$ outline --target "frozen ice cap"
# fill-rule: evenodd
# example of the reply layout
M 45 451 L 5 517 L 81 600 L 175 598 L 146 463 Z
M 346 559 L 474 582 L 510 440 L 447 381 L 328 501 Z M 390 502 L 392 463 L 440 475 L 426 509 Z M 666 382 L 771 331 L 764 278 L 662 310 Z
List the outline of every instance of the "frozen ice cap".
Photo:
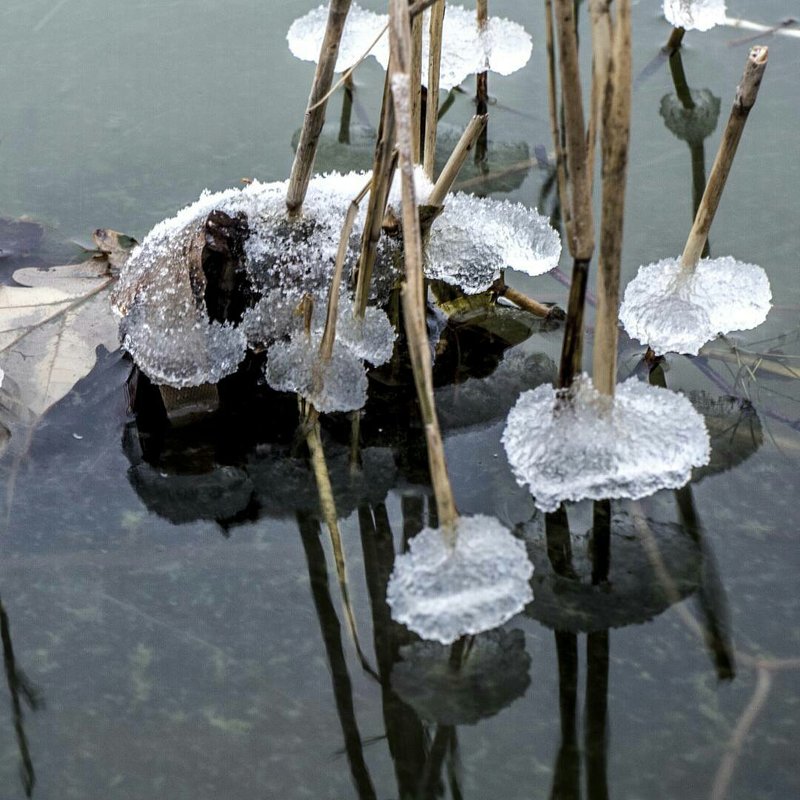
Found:
M 449 644 L 464 635 L 478 633 L 497 627 L 523 609 L 532 598 L 529 582 L 533 569 L 522 544 L 495 518 L 478 515 L 460 517 L 457 523 L 455 545 L 451 546 L 445 533 L 442 529 L 425 528 L 411 540 L 409 551 L 397 557 L 387 591 L 387 599 L 393 618 L 424 638 Z
M 693 30 L 706 31 L 724 22 L 726 15 L 725 0 L 664 0 L 663 11 L 667 21 L 675 27 L 681 27 L 687 30 Z
M 694 108 L 686 108 L 679 98 L 674 94 L 670 93 L 663 97 L 660 104 L 660 113 L 668 129 L 678 138 L 690 144 L 699 144 L 715 130 L 720 112 L 720 98 L 716 97 L 707 88 L 698 90 L 690 90 L 691 99 L 694 104 Z
M 683 395 L 643 383 L 634 378 L 619 385 L 613 398 L 602 394 L 595 389 L 589 377 L 584 375 L 577 379 L 569 390 L 560 393 L 548 384 L 522 394 L 508 416 L 502 442 L 518 484 L 529 486 L 537 507 L 544 511 L 554 511 L 561 502 L 571 500 L 617 498 L 641 498 L 664 488 L 678 488 L 689 480 L 692 468 L 707 463 L 710 457 L 709 438 L 702 417 Z
M 525 649 L 525 636 L 521 630 L 498 629 L 479 634 L 468 642 L 461 653 L 455 652 L 458 645 L 448 646 L 428 641 L 417 642 L 400 648 L 400 660 L 393 667 L 390 680 L 392 688 L 404 702 L 411 706 L 423 720 L 443 725 L 471 725 L 496 714 L 524 694 L 530 683 L 530 657 Z
M 532 52 L 531 37 L 520 24 L 502 18 L 490 16 L 484 30 L 479 30 L 475 10 L 448 4 L 443 25 L 440 88 L 446 92 L 464 81 L 468 76 L 488 69 L 502 75 L 508 75 L 525 66 Z M 388 21 L 388 16 L 375 14 L 352 3 L 342 36 L 336 70 L 343 71 L 353 66 L 365 52 Z M 327 19 L 327 6 L 321 6 L 293 22 L 287 35 L 290 50 L 295 56 L 304 60 L 317 62 L 324 35 Z M 422 84 L 427 86 L 430 11 L 425 11 L 423 22 Z M 388 38 L 384 35 L 370 52 L 384 69 L 388 69 L 389 55 Z
M 619 315 L 620 320 L 630 336 L 649 346 L 657 353 L 675 352 L 696 355 L 704 344 L 720 334 L 735 330 L 747 330 L 758 326 L 765 320 L 771 305 L 771 292 L 768 278 L 764 270 L 756 265 L 740 262 L 729 256 L 712 259 L 701 259 L 694 270 L 682 269 L 679 259 L 667 259 L 640 267 L 638 274 L 626 288 Z
M 557 266 L 561 251 L 560 238 L 547 219 L 535 210 L 518 203 L 481 198 L 457 192 L 446 198 L 444 211 L 433 223 L 426 255 L 426 276 L 457 285 L 468 294 L 479 293 L 489 288 L 504 267 L 513 268 L 532 276 L 545 273 Z

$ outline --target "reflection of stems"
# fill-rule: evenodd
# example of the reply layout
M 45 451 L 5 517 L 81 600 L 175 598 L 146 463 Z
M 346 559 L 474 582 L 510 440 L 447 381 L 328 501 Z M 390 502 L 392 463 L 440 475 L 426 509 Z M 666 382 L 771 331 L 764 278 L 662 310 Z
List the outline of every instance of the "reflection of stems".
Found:
M 442 766 L 446 756 L 450 750 L 451 741 L 455 734 L 455 728 L 451 725 L 437 725 L 435 733 L 420 781 L 420 788 L 418 796 L 423 800 L 434 800 L 441 795 L 441 778 Z
M 580 800 L 580 755 L 577 742 L 576 718 L 578 670 L 578 659 L 577 638 L 576 634 L 554 631 L 558 660 L 559 684 L 559 703 L 561 726 L 561 741 L 557 756 L 550 796 L 551 800 Z
M 342 105 L 338 138 L 340 144 L 350 145 L 350 128 L 352 112 L 354 83 L 350 74 L 344 81 Z
M 607 761 L 607 714 L 609 671 L 609 631 L 602 631 L 587 634 L 587 662 L 585 716 L 586 721 L 585 742 L 587 788 L 588 800 L 608 800 Z
M 298 515 L 301 538 L 306 555 L 313 600 L 319 620 L 332 678 L 335 702 L 345 742 L 345 747 L 354 783 L 360 800 L 373 800 L 376 795 L 364 758 L 362 744 L 354 709 L 351 683 L 342 644 L 340 625 L 329 593 L 327 568 L 324 551 L 319 538 L 320 527 L 317 521 L 306 515 Z
M 577 578 L 572 562 L 571 537 L 566 509 L 563 504 L 554 512 L 545 514 L 545 533 L 548 558 L 555 573 L 560 576 L 572 579 Z
M 2 641 L 5 671 L 9 690 L 11 695 L 14 726 L 22 764 L 21 775 L 26 796 L 31 797 L 35 783 L 35 774 L 24 725 L 21 697 L 25 699 L 32 710 L 36 710 L 39 706 L 39 700 L 36 692 L 16 666 L 11 637 L 9 619 L 0 600 L 0 637 Z
M 610 544 L 611 510 L 610 499 L 594 501 L 593 508 L 593 524 L 590 542 L 590 553 L 592 565 L 592 584 L 596 585 L 607 581 L 610 567 Z

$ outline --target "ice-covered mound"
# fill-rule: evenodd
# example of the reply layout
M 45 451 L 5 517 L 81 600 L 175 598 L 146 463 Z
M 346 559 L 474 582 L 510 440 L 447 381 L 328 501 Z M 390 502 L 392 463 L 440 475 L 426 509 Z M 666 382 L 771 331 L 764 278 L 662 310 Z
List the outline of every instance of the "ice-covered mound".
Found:
M 525 66 L 532 52 L 531 37 L 520 24 L 502 18 L 490 16 L 484 29 L 478 28 L 475 10 L 448 4 L 443 25 L 440 88 L 447 91 L 460 84 L 470 75 L 489 70 L 506 76 Z M 378 15 L 352 3 L 342 36 L 336 70 L 345 71 L 354 65 L 370 46 L 388 21 L 388 15 Z M 317 62 L 328 17 L 327 7 L 322 5 L 296 20 L 290 27 L 287 38 L 291 53 L 300 59 Z M 425 11 L 423 24 L 422 84 L 427 86 L 429 42 L 429 11 Z M 371 54 L 386 70 L 389 62 L 388 37 L 384 35 L 372 49 Z
M 558 233 L 551 227 L 547 218 L 522 204 L 477 197 L 460 192 L 447 196 L 444 212 L 433 223 L 427 250 L 425 268 L 426 276 L 459 286 L 465 293 L 474 294 L 487 290 L 499 275 L 501 269 L 511 267 L 532 276 L 545 273 L 557 266 L 561 252 L 561 242 Z
M 477 515 L 458 519 L 454 546 L 450 545 L 446 533 L 440 529 L 426 528 L 411 540 L 409 551 L 397 558 L 387 591 L 387 598 L 393 618 L 424 638 L 449 644 L 464 635 L 478 633 L 497 627 L 523 609 L 532 598 L 529 582 L 533 569 L 522 544 L 495 518 Z
M 726 15 L 725 0 L 664 0 L 663 7 L 663 12 L 668 22 L 674 26 L 690 30 L 706 31 L 724 22 Z
M 634 378 L 619 385 L 613 398 L 599 393 L 585 374 L 575 381 L 571 389 L 560 393 L 547 384 L 523 393 L 510 413 L 503 435 L 503 442 L 508 459 L 518 483 L 529 487 L 537 507 L 544 511 L 554 511 L 562 501 L 613 498 L 641 498 L 664 488 L 678 488 L 689 480 L 692 468 L 706 464 L 710 456 L 709 437 L 702 417 L 683 395 L 643 383 Z
M 663 97 L 660 104 L 660 114 L 664 120 L 666 126 L 675 136 L 691 145 L 702 143 L 716 128 L 720 111 L 720 98 L 716 97 L 708 89 L 690 90 L 693 107 L 688 109 L 675 94 L 668 94 Z
M 523 631 L 498 629 L 480 634 L 465 642 L 461 653 L 456 650 L 461 643 L 449 646 L 433 642 L 418 642 L 400 648 L 400 660 L 393 668 L 390 679 L 392 688 L 404 702 L 411 706 L 422 720 L 442 725 L 472 725 L 499 712 L 524 694 L 530 684 L 530 657 L 525 649 L 525 637 Z
M 666 259 L 641 267 L 637 275 L 626 287 L 619 317 L 628 334 L 660 354 L 674 352 L 696 355 L 704 344 L 721 333 L 754 328 L 764 322 L 771 306 L 771 292 L 768 278 L 764 270 L 756 265 L 740 262 L 729 256 L 712 259 L 701 259 L 694 270 L 682 269 L 679 259 Z

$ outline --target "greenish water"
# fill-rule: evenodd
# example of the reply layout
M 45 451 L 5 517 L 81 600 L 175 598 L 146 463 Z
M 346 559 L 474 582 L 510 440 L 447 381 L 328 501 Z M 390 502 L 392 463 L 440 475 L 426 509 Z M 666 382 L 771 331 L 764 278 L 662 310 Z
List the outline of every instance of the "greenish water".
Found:
M 685 523 L 690 498 L 701 527 L 664 535 L 660 551 L 683 599 L 672 606 L 662 588 L 646 622 L 576 637 L 562 617 L 558 635 L 540 622 L 536 604 L 506 625 L 509 662 L 489 664 L 454 710 L 441 685 L 427 706 L 449 709 L 432 720 L 396 676 L 414 638 L 389 622 L 382 597 L 394 554 L 430 513 L 421 437 L 407 400 L 389 407 L 376 396 L 361 426 L 368 479 L 353 487 L 347 471 L 347 423 L 327 422 L 326 445 L 337 493 L 352 605 L 366 668 L 348 630 L 328 535 L 318 522 L 312 475 L 300 460 L 287 461 L 294 427 L 288 410 L 245 407 L 201 431 L 175 434 L 126 413 L 127 364 L 116 355 L 102 357 L 95 371 L 41 420 L 21 463 L 0 462 L 4 489 L 0 591 L 7 676 L 10 652 L 42 702 L 31 710 L 18 677 L 0 685 L 0 799 L 19 798 L 35 774 L 34 798 L 398 798 L 706 798 L 757 683 L 756 656 L 770 663 L 771 687 L 737 757 L 730 798 L 799 797 L 800 670 L 773 661 L 800 658 L 797 480 L 800 445 L 797 381 L 738 364 L 733 360 L 669 358 L 669 387 L 750 401 L 726 426 L 748 457 L 692 483 L 691 495 L 663 492 L 637 506 L 659 524 Z M 112 227 L 138 236 L 207 189 L 235 185 L 243 176 L 283 180 L 292 162 L 291 139 L 302 117 L 313 67 L 292 60 L 283 38 L 290 21 L 308 8 L 302 2 L 129 2 L 6 0 L 0 16 L 0 217 L 32 216 L 53 227 L 52 237 L 85 239 L 94 227 Z M 760 264 L 770 275 L 776 305 L 763 327 L 731 338 L 752 352 L 781 352 L 798 364 L 800 158 L 798 152 L 800 42 L 773 37 L 768 71 L 711 234 L 712 251 Z M 681 251 L 691 220 L 692 171 L 689 148 L 666 129 L 657 109 L 672 82 L 665 64 L 635 89 L 623 281 L 640 265 Z M 446 410 L 446 449 L 460 511 L 496 515 L 528 540 L 543 582 L 542 520 L 511 476 L 500 441 L 506 409 L 453 388 L 439 391 Z M 490 81 L 494 142 L 549 146 L 541 4 L 496 0 L 492 11 L 521 21 L 534 36 L 534 56 L 525 71 Z M 721 96 L 723 120 L 744 62 L 747 45 L 729 46 L 742 32 L 717 29 L 687 36 L 683 58 L 689 84 Z M 713 657 L 685 615 L 725 621 L 738 653 L 735 679 L 720 681 Z M 647 65 L 669 33 L 654 1 L 634 6 L 636 72 Z M 625 561 L 625 542 L 612 550 L 612 606 L 635 575 L 659 577 L 642 549 Z M 516 350 L 537 359 L 529 383 L 545 380 L 560 347 L 561 331 L 538 330 Z M 795 11 L 787 0 L 731 1 L 729 13 L 772 23 Z M 374 125 L 382 77 L 370 61 L 358 72 L 356 97 Z M 565 304 L 566 289 L 551 277 L 508 279 L 537 297 Z M 535 205 L 546 175 L 534 166 L 506 197 Z M 635 594 L 619 608 L 616 622 L 639 622 L 648 600 Z M 568 510 L 573 534 L 591 527 L 592 507 L 580 503 Z M 468 94 L 458 96 L 447 120 L 459 126 L 472 110 Z M 533 587 L 541 602 L 552 593 L 567 602 L 570 592 L 556 580 Z M 619 372 L 631 373 L 642 351 L 625 341 Z M 720 128 L 705 142 L 708 168 Z

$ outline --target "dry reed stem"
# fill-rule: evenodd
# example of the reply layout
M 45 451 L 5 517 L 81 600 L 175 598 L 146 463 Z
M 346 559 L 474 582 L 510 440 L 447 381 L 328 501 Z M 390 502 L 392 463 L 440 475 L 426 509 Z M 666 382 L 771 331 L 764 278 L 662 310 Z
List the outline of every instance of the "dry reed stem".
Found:
M 434 206 L 439 206 L 443 204 L 447 194 L 452 187 L 470 151 L 475 145 L 488 119 L 488 115 L 481 115 L 472 117 L 446 163 L 427 200 L 427 205 Z
M 737 87 L 735 98 L 703 196 L 681 258 L 681 266 L 687 270 L 693 270 L 700 259 L 732 165 L 734 157 L 750 111 L 756 101 L 759 88 L 768 60 L 768 47 L 756 46 L 750 50 L 741 81 Z
M 434 401 L 431 356 L 425 316 L 425 293 L 422 266 L 422 241 L 414 185 L 410 107 L 409 63 L 411 47 L 407 0 L 390 0 L 390 70 L 397 125 L 397 133 L 402 185 L 403 230 L 405 265 L 405 283 L 402 289 L 402 299 L 404 318 L 417 394 L 427 442 L 429 465 L 440 524 L 453 544 L 458 516 L 447 471 L 442 440 Z
M 548 70 L 548 104 L 550 123 L 555 155 L 557 185 L 565 232 L 568 241 L 572 239 L 572 214 L 569 199 L 566 172 L 565 154 L 562 145 L 562 136 L 559 121 L 559 110 L 553 20 L 552 0 L 545 0 L 545 23 L 546 47 Z
M 476 114 L 486 114 L 488 109 L 488 70 L 484 70 L 476 75 Z M 476 20 L 478 29 L 482 31 L 486 28 L 488 21 L 488 0 L 477 0 L 476 7 Z
M 372 175 L 372 181 L 362 237 L 359 258 L 354 272 L 355 284 L 355 311 L 358 316 L 363 317 L 367 306 L 372 273 L 377 253 L 377 246 L 380 238 L 382 223 L 395 166 L 394 144 L 395 140 L 395 119 L 388 72 L 385 81 L 380 124 L 378 129 Z
M 445 0 L 437 0 L 431 11 L 429 39 L 430 38 L 428 78 L 423 165 L 424 171 L 430 181 L 434 180 L 437 133 L 442 42 L 443 25 L 446 6 Z
M 351 233 L 361 202 L 369 190 L 372 182 L 368 181 L 348 207 L 340 238 L 332 279 L 328 294 L 326 320 L 320 347 L 319 359 L 320 365 L 324 365 L 331 359 L 335 337 L 341 281 Z
M 290 177 L 286 200 L 287 211 L 292 215 L 300 213 L 310 181 L 318 143 L 325 119 L 326 102 L 319 102 L 330 90 L 338 56 L 341 37 L 352 0 L 331 0 L 326 29 L 305 114 L 304 121 Z
M 501 286 L 497 287 L 497 294 L 507 299 L 518 307 L 531 313 L 536 316 L 544 319 L 557 317 L 559 313 L 564 314 L 557 306 L 548 306 L 503 283 Z
M 602 152 L 602 193 L 601 234 L 596 288 L 597 302 L 593 356 L 593 381 L 597 390 L 604 394 L 613 396 L 616 384 L 620 277 L 624 219 L 625 192 L 630 128 L 632 73 L 631 42 L 631 11 L 630 0 L 617 0 L 616 18 L 613 33 L 613 44 L 603 94 L 605 99 L 602 116 L 601 148 Z
M 590 185 L 593 186 L 596 144 L 598 129 L 602 126 L 603 112 L 611 58 L 611 45 L 612 35 L 611 31 L 610 0 L 589 0 L 589 8 L 591 23 L 592 57 L 592 75 L 589 124 L 587 134 L 587 154 Z
M 412 91 L 411 100 L 412 142 L 412 156 L 415 164 L 421 163 L 421 137 L 422 123 L 421 119 L 422 89 L 421 83 L 423 24 L 423 15 L 418 15 L 411 22 L 412 49 L 411 58 L 411 69 L 410 74 Z

